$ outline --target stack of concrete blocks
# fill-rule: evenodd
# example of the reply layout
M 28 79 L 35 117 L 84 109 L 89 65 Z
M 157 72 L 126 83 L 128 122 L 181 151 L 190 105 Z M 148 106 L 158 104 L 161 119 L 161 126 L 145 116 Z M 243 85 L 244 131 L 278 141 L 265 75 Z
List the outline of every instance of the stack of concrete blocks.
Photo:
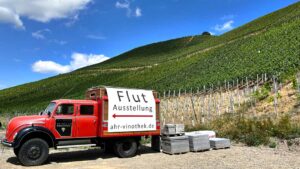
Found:
M 210 150 L 210 146 L 209 135 L 207 134 L 197 134 L 192 132 L 190 133 L 186 133 L 187 137 L 188 135 L 189 141 L 189 145 L 190 151 L 195 152 L 201 151 L 205 151 Z
M 197 131 L 187 132 L 184 134 L 197 134 L 208 135 L 209 138 L 216 138 L 216 133 L 214 131 L 208 130 L 203 130 L 201 131 Z
M 189 152 L 189 143 L 188 136 L 175 136 L 171 137 L 163 137 L 162 140 L 162 150 L 164 153 L 171 154 L 180 154 Z
M 182 124 L 167 124 L 163 127 L 162 132 L 162 134 L 165 136 L 171 136 L 180 135 L 184 135 L 184 125 Z
M 219 149 L 230 148 L 230 140 L 225 138 L 211 138 L 209 139 L 211 148 L 215 149 Z
M 162 150 L 164 153 L 171 154 L 180 154 L 189 152 L 189 141 L 188 136 L 185 136 L 184 133 L 184 125 L 182 124 L 167 124 L 163 127 L 162 134 Z

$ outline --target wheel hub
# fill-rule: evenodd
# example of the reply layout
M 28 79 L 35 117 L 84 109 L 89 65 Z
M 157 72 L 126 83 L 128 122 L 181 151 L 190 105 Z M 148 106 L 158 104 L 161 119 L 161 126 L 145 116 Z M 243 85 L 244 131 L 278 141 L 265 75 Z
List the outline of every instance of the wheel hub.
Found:
M 131 146 L 131 143 L 129 142 L 125 142 L 122 147 L 123 147 L 123 150 L 126 151 L 130 150 Z
M 41 156 L 41 152 L 40 148 L 36 146 L 32 146 L 28 151 L 28 153 L 27 153 L 29 158 L 32 159 L 36 159 L 40 157 Z

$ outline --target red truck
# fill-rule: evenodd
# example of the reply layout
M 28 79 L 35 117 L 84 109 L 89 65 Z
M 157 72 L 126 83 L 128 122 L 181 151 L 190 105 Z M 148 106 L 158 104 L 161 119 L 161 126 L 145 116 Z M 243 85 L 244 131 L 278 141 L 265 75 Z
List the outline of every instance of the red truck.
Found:
M 147 90 L 101 87 L 97 87 L 86 90 L 86 100 L 68 100 L 64 99 L 52 101 L 45 110 L 38 115 L 28 116 L 23 116 L 12 118 L 7 126 L 5 138 L 1 142 L 4 146 L 12 147 L 15 154 L 23 165 L 27 166 L 42 165 L 48 158 L 49 152 L 49 148 L 59 149 L 86 146 L 97 146 L 102 148 L 106 151 L 112 151 L 118 156 L 122 158 L 132 157 L 136 154 L 142 137 L 151 137 L 151 145 L 153 150 L 160 151 L 160 112 L 159 107 L 160 101 L 157 97 L 156 92 Z

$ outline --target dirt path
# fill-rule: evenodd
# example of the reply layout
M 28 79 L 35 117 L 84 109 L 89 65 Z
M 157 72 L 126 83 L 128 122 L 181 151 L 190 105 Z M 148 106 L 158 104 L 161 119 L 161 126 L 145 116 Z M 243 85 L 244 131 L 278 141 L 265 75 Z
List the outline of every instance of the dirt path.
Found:
M 119 168 L 126 169 L 132 168 L 141 169 L 172 168 L 248 168 L 291 168 L 295 169 L 300 168 L 300 152 L 295 152 L 285 151 L 267 148 L 248 147 L 238 146 L 233 146 L 230 149 L 214 150 L 196 153 L 190 153 L 179 155 L 169 155 L 162 153 L 153 153 L 149 147 L 142 147 L 141 154 L 135 157 L 127 159 L 122 159 L 118 158 L 113 155 L 105 154 L 99 149 L 82 150 L 74 149 L 67 152 L 52 150 L 47 164 L 37 167 L 28 167 L 30 168 L 53 169 L 90 169 L 105 168 L 112 169 Z M 5 149 L 0 151 L 0 169 L 19 169 L 24 167 L 19 164 L 17 159 L 13 154 L 12 150 Z
M 233 169 L 248 168 L 271 169 L 283 168 L 286 169 L 300 169 L 300 153 L 299 144 L 295 144 L 292 152 L 286 146 L 286 144 L 281 144 L 275 149 L 263 147 L 249 147 L 238 145 L 234 145 L 229 149 L 212 150 L 203 152 L 194 153 L 192 152 L 180 155 L 170 155 L 162 153 L 153 152 L 149 146 L 142 146 L 139 155 L 132 158 L 125 159 L 121 159 L 112 154 L 105 154 L 101 149 L 86 149 L 50 150 L 50 155 L 47 163 L 44 165 L 36 167 L 28 167 L 26 168 L 47 169 L 116 169 L 120 168 L 125 169 L 153 169 L 170 168 L 174 169 L 181 168 L 194 169 L 204 168 L 202 169 L 228 168 Z M 15 156 L 12 150 L 2 146 L 0 146 L 0 169 L 20 169 L 24 168 Z M 0 138 L 4 137 L 3 131 L 0 131 Z

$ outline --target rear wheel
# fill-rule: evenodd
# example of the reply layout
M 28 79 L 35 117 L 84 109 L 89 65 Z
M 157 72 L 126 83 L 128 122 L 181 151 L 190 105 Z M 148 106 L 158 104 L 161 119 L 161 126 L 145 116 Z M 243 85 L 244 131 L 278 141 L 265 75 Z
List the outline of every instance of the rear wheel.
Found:
M 137 141 L 134 139 L 123 139 L 125 140 L 120 140 L 115 142 L 114 148 L 115 154 L 122 158 L 126 158 L 135 156 L 137 151 L 138 147 Z
M 109 153 L 114 153 L 114 143 L 112 142 L 106 142 L 105 144 L 105 148 L 104 149 L 105 153 L 111 154 Z
M 36 138 L 26 141 L 21 147 L 18 153 L 18 158 L 21 163 L 26 166 L 34 166 L 43 164 L 47 159 L 49 155 L 49 147 L 47 143 L 47 142 L 42 139 Z

